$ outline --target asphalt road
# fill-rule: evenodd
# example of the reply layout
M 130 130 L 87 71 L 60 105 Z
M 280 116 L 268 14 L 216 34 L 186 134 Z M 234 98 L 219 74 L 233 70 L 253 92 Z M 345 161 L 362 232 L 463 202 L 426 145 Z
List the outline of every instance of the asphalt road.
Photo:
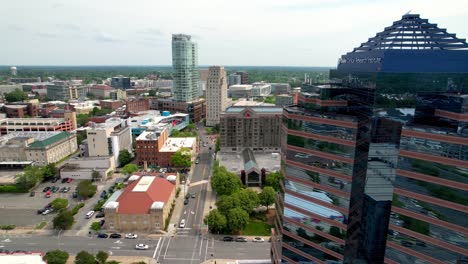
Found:
M 124 256 L 145 256 L 154 258 L 163 263 L 200 263 L 208 259 L 214 258 L 225 259 L 268 259 L 270 243 L 266 242 L 262 243 L 244 242 L 228 242 L 218 241 L 213 238 L 204 238 L 200 236 L 171 237 L 165 236 L 152 239 L 102 239 L 94 237 L 72 236 L 38 236 L 20 235 L 12 237 L 3 235 L 0 238 L 0 248 L 6 249 L 11 251 L 16 250 L 22 250 L 40 252 L 45 252 L 56 249 L 65 250 L 71 254 L 75 254 L 82 250 L 94 253 L 101 251 L 107 252 L 111 255 Z M 146 244 L 150 246 L 148 250 L 136 250 L 135 245 L 140 243 Z

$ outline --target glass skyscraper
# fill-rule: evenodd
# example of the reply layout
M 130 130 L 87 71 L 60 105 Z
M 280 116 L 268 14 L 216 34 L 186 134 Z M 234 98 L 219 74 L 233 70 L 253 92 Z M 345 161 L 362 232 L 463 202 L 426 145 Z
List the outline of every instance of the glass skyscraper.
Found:
M 191 35 L 175 34 L 172 37 L 172 60 L 174 72 L 173 89 L 173 96 L 176 101 L 189 102 L 193 101 L 199 98 L 200 94 L 199 83 L 198 58 L 197 49 L 197 44 L 191 40 Z

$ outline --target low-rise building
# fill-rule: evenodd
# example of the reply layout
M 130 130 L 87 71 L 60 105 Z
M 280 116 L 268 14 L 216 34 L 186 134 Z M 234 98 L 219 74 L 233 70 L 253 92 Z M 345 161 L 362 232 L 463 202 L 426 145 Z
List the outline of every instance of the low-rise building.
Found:
M 110 91 L 110 98 L 113 100 L 126 100 L 127 98 L 127 92 L 125 90 L 118 89 Z
M 64 112 L 64 118 L 8 118 L 0 119 L 0 134 L 3 135 L 7 134 L 11 132 L 28 131 L 72 131 L 76 129 L 76 116 L 75 112 Z
M 76 102 L 70 102 L 69 105 L 72 110 L 76 112 L 76 114 L 88 114 L 93 111 L 94 107 L 97 107 L 94 105 L 98 102 L 96 101 L 78 101 Z
M 12 92 L 16 90 L 16 89 L 21 90 L 22 90 L 22 86 L 19 84 L 8 84 L 4 85 L 0 85 L 0 95 L 4 95 L 4 94 Z
M 42 166 L 51 163 L 55 163 L 72 154 L 77 150 L 77 142 L 76 135 L 65 131 L 60 132 L 12 132 L 7 135 L 0 137 L 0 163 L 5 164 L 10 163 L 14 165 L 18 162 L 30 162 L 34 164 Z
M 87 131 L 88 149 L 88 153 L 90 157 L 109 156 L 113 156 L 117 165 L 118 161 L 119 152 L 125 149 L 132 153 L 132 140 L 130 130 L 125 120 L 118 118 L 108 118 L 105 123 L 95 124 L 97 123 L 92 123 Z
M 100 105 L 101 109 L 107 109 L 114 110 L 122 106 L 123 106 L 123 101 L 119 100 L 116 100 L 108 99 L 106 100 L 100 100 Z
M 47 264 L 47 263 L 43 258 L 44 254 L 39 252 L 29 252 L 27 253 L 14 253 L 8 254 L 4 253 L 0 253 L 0 263 L 5 264 L 21 264 L 25 263 L 30 264 Z
M 271 83 L 271 93 L 274 94 L 278 95 L 281 94 L 287 94 L 291 91 L 291 87 L 290 84 L 286 83 Z
M 82 99 L 86 97 L 87 87 L 80 85 L 76 85 L 70 82 L 66 81 L 57 81 L 47 85 L 47 98 L 50 100 L 57 100 L 68 101 L 74 99 Z
M 190 122 L 188 114 L 181 113 L 171 114 L 166 111 L 161 115 L 159 111 L 153 110 L 138 113 L 134 116 L 127 119 L 127 121 L 131 129 L 132 136 L 139 136 L 143 132 L 147 130 L 154 130 L 159 127 L 167 126 L 169 130 L 169 135 L 171 134 L 173 129 L 181 130 L 187 127 Z
M 294 99 L 292 95 L 284 94 L 280 94 L 275 97 L 275 105 L 278 106 L 286 106 L 293 105 L 294 103 Z
M 128 99 L 125 101 L 126 105 L 126 113 L 131 115 L 142 111 L 146 111 L 150 110 L 150 107 L 149 100 L 145 98 L 130 98 L 132 99 Z
M 26 115 L 30 117 L 34 117 L 38 116 L 38 103 L 22 102 L 18 102 L 20 103 L 16 103 L 8 104 L 3 106 L 3 110 L 6 114 L 8 118 L 24 118 Z
M 190 121 L 195 123 L 199 122 L 206 117 L 206 103 L 205 99 L 201 98 L 194 101 L 188 102 L 176 101 L 172 99 L 151 98 L 150 106 L 152 110 L 158 110 L 162 112 L 164 111 L 168 111 L 172 113 L 185 113 L 190 115 Z
M 103 180 L 107 178 L 115 169 L 116 164 L 113 156 L 103 156 L 101 157 L 95 157 L 75 158 L 68 160 L 62 167 L 60 171 L 60 176 L 63 178 L 72 178 L 78 180 Z M 93 179 L 93 172 L 98 171 L 101 178 L 97 179 Z
M 167 126 L 164 126 L 152 131 L 148 130 L 144 132 L 136 138 L 136 152 L 138 164 L 142 165 L 146 164 L 151 167 L 156 166 L 161 166 L 166 167 L 173 166 L 171 158 L 173 154 L 182 148 L 187 148 L 193 157 L 195 156 L 196 146 L 196 138 L 175 138 L 169 137 L 169 130 Z
M 175 199 L 178 182 L 178 174 L 169 174 L 161 175 L 157 173 L 145 173 L 144 175 L 138 174 L 130 177 L 129 181 L 133 181 L 122 191 L 117 191 L 111 196 L 103 207 L 106 217 L 104 228 L 112 232 L 144 232 L 153 233 L 161 231 L 165 228 L 166 219 L 169 217 L 171 209 Z
M 95 84 L 97 85 L 92 85 L 89 89 L 88 93 L 93 95 L 97 98 L 101 98 L 102 99 L 110 97 L 110 93 L 113 89 L 112 87 L 107 85 L 101 84 Z

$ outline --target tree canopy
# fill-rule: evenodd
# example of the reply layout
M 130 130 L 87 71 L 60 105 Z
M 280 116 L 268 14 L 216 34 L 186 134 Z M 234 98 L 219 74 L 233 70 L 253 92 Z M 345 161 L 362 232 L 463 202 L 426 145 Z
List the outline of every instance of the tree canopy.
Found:
M 40 166 L 28 166 L 24 169 L 23 173 L 16 176 L 16 184 L 21 188 L 25 189 L 29 189 L 33 187 L 40 182 L 42 182 L 43 178 L 43 173 Z
M 121 167 L 126 165 L 130 163 L 132 160 L 133 159 L 131 153 L 126 149 L 124 149 L 119 152 L 118 162 L 119 161 Z
M 265 186 L 271 186 L 275 191 L 279 191 L 280 189 L 280 183 L 283 179 L 282 173 L 280 171 L 276 171 L 276 172 L 269 173 L 266 177 L 265 182 Z
M 79 196 L 85 199 L 92 197 L 96 193 L 97 189 L 98 188 L 94 185 L 92 183 L 90 180 L 84 180 L 80 182 L 77 187 L 77 191 Z
M 81 251 L 76 255 L 75 260 L 75 264 L 96 264 L 96 257 L 91 254 L 85 251 Z
M 68 211 L 61 211 L 53 220 L 53 225 L 54 229 L 61 230 L 66 230 L 71 228 L 74 222 L 74 218 L 72 212 Z
M 122 173 L 128 174 L 132 174 L 134 172 L 138 171 L 138 169 L 137 165 L 130 163 L 128 164 L 126 164 L 121 170 Z
M 229 172 L 224 166 L 220 166 L 216 160 L 214 167 L 213 174 L 211 181 L 211 185 L 214 191 L 219 195 L 229 195 L 238 191 L 242 188 L 242 184 L 240 178 L 236 174 Z
M 99 264 L 106 264 L 106 260 L 108 259 L 109 255 L 109 254 L 103 251 L 99 251 L 96 255 L 96 260 L 98 263 Z
M 44 178 L 50 178 L 54 177 L 58 174 L 58 170 L 55 165 L 55 163 L 50 163 L 42 167 L 42 173 Z
M 67 208 L 69 203 L 67 199 L 61 198 L 55 198 L 51 203 L 52 207 L 57 211 L 59 211 Z
M 174 153 L 171 157 L 172 164 L 176 167 L 182 168 L 186 168 L 191 166 L 192 163 L 191 158 L 192 158 L 191 155 L 190 149 L 186 148 L 180 148 L 179 150 Z
M 212 209 L 205 219 L 205 222 L 208 226 L 209 230 L 213 233 L 219 233 L 223 231 L 226 227 L 227 222 L 226 217 L 222 214 L 216 209 Z
M 4 96 L 6 101 L 10 103 L 13 102 L 23 101 L 27 99 L 28 97 L 26 93 L 19 89 L 15 89 L 15 90 L 9 93 L 5 93 L 5 95 Z
M 275 191 L 272 187 L 268 186 L 265 186 L 262 191 L 259 195 L 260 204 L 261 204 L 267 207 L 275 202 L 275 196 L 276 192 Z
M 69 257 L 69 254 L 65 251 L 58 250 L 55 250 L 47 252 L 43 258 L 48 264 L 66 264 L 67 261 Z
M 247 224 L 249 220 L 249 216 L 247 212 L 246 212 L 240 208 L 234 208 L 229 211 L 227 218 L 227 227 L 233 232 L 237 232 L 243 229 Z

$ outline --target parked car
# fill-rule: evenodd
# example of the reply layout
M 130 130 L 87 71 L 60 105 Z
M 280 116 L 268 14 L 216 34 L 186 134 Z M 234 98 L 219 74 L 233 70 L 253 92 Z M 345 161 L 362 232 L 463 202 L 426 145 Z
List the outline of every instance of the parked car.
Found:
M 123 235 L 116 233 L 114 233 L 110 235 L 110 238 L 115 238 L 113 239 L 117 238 L 121 238 L 122 236 Z
M 230 242 L 234 241 L 234 238 L 229 236 L 225 236 L 224 238 L 223 236 L 223 241 Z
M 88 212 L 85 217 L 88 219 L 89 219 L 94 215 L 95 211 L 92 210 Z
M 104 212 L 100 212 L 96 214 L 95 218 L 101 218 L 105 217 L 105 213 Z
M 195 164 L 199 164 L 200 160 L 198 157 L 195 161 Z
M 196 198 L 196 194 L 194 192 L 192 195 L 191 193 L 191 198 Z
M 264 239 L 260 237 L 255 237 L 251 240 L 254 242 L 261 242 L 259 243 L 264 242 Z
M 189 201 L 188 199 L 184 199 L 184 205 L 186 205 L 190 202 Z
M 107 193 L 105 190 L 101 193 L 100 197 L 104 199 L 105 198 L 107 197 Z
M 108 238 L 109 236 L 107 234 L 103 233 L 100 233 L 96 236 L 99 238 Z
M 33 190 L 30 194 L 30 197 L 34 197 L 35 196 L 35 192 Z
M 185 199 L 189 199 L 190 198 L 190 194 L 186 194 Z
M 247 242 L 247 239 L 244 237 L 238 237 L 234 240 L 237 242 Z
M 74 193 L 73 191 L 72 198 L 78 198 L 78 192 L 75 191 Z
M 45 209 L 42 213 L 42 215 L 46 215 L 52 212 L 52 209 Z
M 128 239 L 137 239 L 138 237 L 138 235 L 137 234 L 129 233 L 125 235 L 125 238 Z
M 61 193 L 65 193 L 66 191 L 65 192 L 66 188 L 67 187 L 62 187 L 60 191 Z
M 137 244 L 135 247 L 135 249 L 140 250 L 146 250 L 150 247 L 148 245 L 144 244 Z
M 50 188 L 52 187 L 48 186 L 44 188 L 43 191 L 43 192 L 47 192 L 48 191 L 52 189 Z
M 73 178 L 68 178 L 66 182 L 69 183 L 71 183 L 73 180 Z
M 65 187 L 64 193 L 66 193 L 70 191 L 71 189 L 71 187 Z
M 52 183 L 56 183 L 59 179 L 58 177 L 54 177 L 51 181 Z
M 66 183 L 68 179 L 69 178 L 63 178 L 61 182 L 62 183 Z
M 101 219 L 99 223 L 101 227 L 105 224 L 105 220 L 103 219 L 102 220 Z
M 38 211 L 37 209 L 37 214 L 41 214 L 47 209 L 39 209 Z
M 51 192 L 52 194 L 51 190 L 48 190 L 45 195 L 45 198 L 50 198 L 51 196 Z
M 179 225 L 179 228 L 185 228 L 185 219 L 182 219 Z
M 53 193 L 57 193 L 55 192 L 59 191 L 59 187 L 56 186 L 52 186 L 51 192 L 52 191 Z

